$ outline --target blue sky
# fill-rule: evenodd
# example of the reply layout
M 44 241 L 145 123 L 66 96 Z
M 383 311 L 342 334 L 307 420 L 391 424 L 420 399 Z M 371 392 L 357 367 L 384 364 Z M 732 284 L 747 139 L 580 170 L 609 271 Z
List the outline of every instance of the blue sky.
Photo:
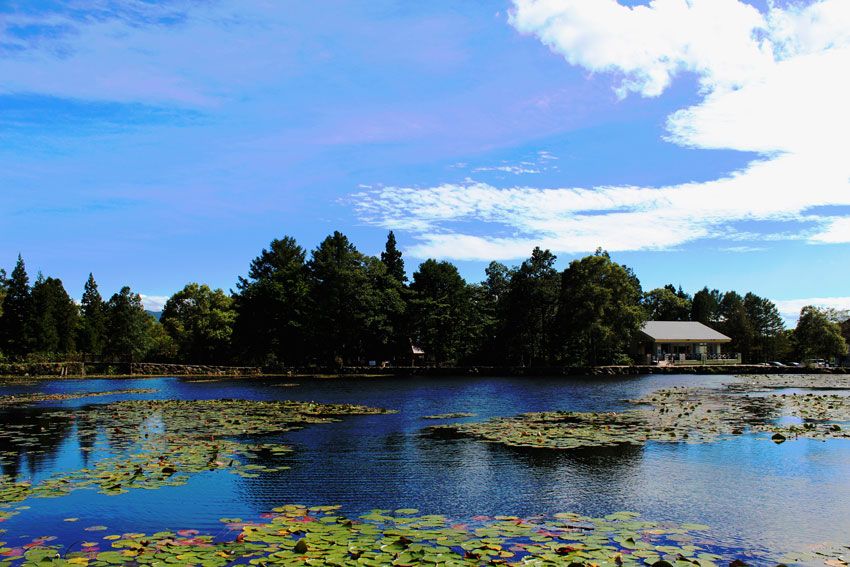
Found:
M 89 0 L 35 3 L 0 0 L 0 265 L 10 268 L 20 251 L 31 269 L 60 277 L 75 296 L 91 270 L 106 294 L 127 283 L 154 303 L 193 280 L 229 289 L 254 256 L 273 238 L 291 234 L 309 250 L 333 229 L 345 232 L 364 253 L 379 253 L 388 229 L 395 230 L 411 270 L 428 255 L 455 261 L 469 281 L 479 280 L 489 257 L 516 264 L 538 243 L 556 251 L 561 266 L 601 245 L 635 269 L 646 289 L 672 282 L 693 291 L 704 286 L 753 291 L 781 302 L 787 311 L 814 297 L 822 304 L 850 307 L 850 161 L 847 146 L 850 45 L 850 9 L 844 0 L 772 4 L 734 0 L 525 0 L 485 2 L 288 2 L 269 0 L 175 2 Z

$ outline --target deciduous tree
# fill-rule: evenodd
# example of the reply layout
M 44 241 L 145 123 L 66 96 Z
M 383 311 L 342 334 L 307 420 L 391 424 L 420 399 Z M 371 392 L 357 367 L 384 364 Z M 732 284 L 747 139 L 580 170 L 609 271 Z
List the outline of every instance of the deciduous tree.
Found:
M 593 365 L 625 362 L 632 344 L 641 328 L 646 316 L 641 304 L 642 292 L 639 280 L 629 268 L 613 262 L 607 252 L 598 249 L 595 254 L 572 262 L 562 274 L 558 319 L 564 352 L 564 359 L 570 364 Z
M 213 290 L 205 284 L 190 283 L 169 298 L 163 309 L 160 322 L 165 330 L 175 343 L 178 355 L 183 361 L 203 363 L 221 363 L 226 361 L 230 355 L 232 331 L 236 316 L 233 299 L 220 289 Z
M 802 309 L 794 335 L 800 352 L 805 359 L 816 358 L 829 359 L 833 357 L 842 356 L 847 353 L 848 346 L 841 333 L 841 329 L 838 323 L 831 321 L 825 312 L 813 306 L 807 306 Z
M 120 291 L 112 296 L 107 304 L 107 338 L 106 353 L 122 361 L 134 362 L 143 360 L 151 348 L 150 323 L 151 316 L 146 313 L 139 294 L 132 292 L 128 286 L 123 286 Z

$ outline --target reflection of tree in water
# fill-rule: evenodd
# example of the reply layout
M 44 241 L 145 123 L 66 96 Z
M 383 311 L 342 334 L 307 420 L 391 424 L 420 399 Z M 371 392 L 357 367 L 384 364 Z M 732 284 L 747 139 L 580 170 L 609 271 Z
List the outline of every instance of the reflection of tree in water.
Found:
M 21 474 L 25 459 L 29 475 L 33 475 L 42 470 L 57 454 L 60 446 L 70 435 L 74 427 L 73 415 L 69 412 L 55 411 L 47 411 L 37 408 L 5 408 L 0 415 L 4 427 L 0 431 L 0 472 L 17 479 Z
M 515 464 L 517 469 L 537 479 L 553 491 L 564 490 L 571 488 L 595 486 L 604 487 L 605 492 L 616 493 L 626 489 L 633 481 L 634 474 L 640 467 L 644 456 L 645 446 L 624 443 L 612 446 L 575 448 L 562 450 L 509 446 L 498 444 L 486 443 L 487 450 L 499 458 L 509 457 Z

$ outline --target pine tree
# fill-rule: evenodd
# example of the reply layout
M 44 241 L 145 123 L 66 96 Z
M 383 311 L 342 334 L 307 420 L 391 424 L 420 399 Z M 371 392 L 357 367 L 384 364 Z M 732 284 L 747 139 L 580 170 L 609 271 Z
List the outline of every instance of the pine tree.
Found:
M 90 273 L 84 288 L 81 304 L 81 319 L 78 334 L 78 347 L 81 352 L 97 355 L 102 355 L 106 342 L 106 305 L 98 289 L 98 285 Z
M 240 277 L 237 284 L 238 292 L 234 295 L 236 315 L 233 332 L 233 343 L 243 360 L 253 364 L 294 365 L 305 362 L 310 345 L 305 326 L 308 320 L 306 314 L 310 300 L 304 249 L 291 236 L 271 241 L 270 249 L 263 249 L 260 255 L 251 262 L 247 278 Z
M 408 280 L 405 272 L 404 263 L 401 252 L 397 249 L 396 239 L 392 230 L 388 234 L 384 252 L 381 253 L 381 261 L 386 267 L 389 274 L 402 284 Z
M 33 286 L 31 293 L 31 314 L 29 318 L 28 327 L 33 349 L 38 352 L 51 353 L 67 353 L 75 351 L 75 333 L 78 324 L 79 310 L 62 285 L 61 280 L 50 277 L 45 278 L 39 273 L 39 278 Z
M 19 254 L 15 267 L 6 283 L 7 290 L 3 303 L 3 313 L 0 319 L 0 347 L 5 353 L 19 356 L 27 354 L 31 347 L 28 327 L 31 309 L 31 291 L 24 261 Z

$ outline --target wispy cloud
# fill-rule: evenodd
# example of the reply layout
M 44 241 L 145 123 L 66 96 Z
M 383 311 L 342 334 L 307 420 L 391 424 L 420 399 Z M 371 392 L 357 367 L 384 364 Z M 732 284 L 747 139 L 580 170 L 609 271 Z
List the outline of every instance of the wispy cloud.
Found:
M 574 188 L 499 187 L 475 181 L 422 188 L 391 186 L 355 195 L 357 211 L 364 220 L 381 226 L 410 229 L 420 242 L 409 251 L 415 255 L 463 259 L 512 258 L 524 256 L 532 245 L 540 244 L 560 252 L 584 252 L 602 246 L 611 250 L 667 249 L 701 238 L 725 239 L 739 221 L 801 222 L 805 229 L 782 233 L 753 229 L 757 239 L 802 238 L 821 243 L 850 243 L 850 218 L 810 214 L 812 207 L 850 204 L 850 157 L 845 140 L 850 127 L 850 85 L 845 70 L 850 67 L 850 4 L 843 0 L 824 0 L 800 7 L 772 8 L 766 14 L 739 0 L 672 0 L 627 8 L 614 0 L 516 0 L 510 21 L 520 31 L 537 37 L 572 64 L 621 77 L 616 88 L 621 97 L 633 93 L 649 97 L 661 96 L 676 74 L 686 71 L 699 76 L 703 98 L 697 105 L 674 112 L 667 121 L 668 141 L 684 147 L 758 152 L 762 157 L 728 176 L 702 183 L 684 183 L 661 187 L 613 186 Z
M 760 252 L 768 249 L 763 247 L 749 246 L 732 246 L 719 249 L 724 252 L 741 253 L 747 253 Z
M 559 168 L 553 162 L 559 159 L 547 151 L 541 150 L 536 153 L 532 158 L 514 163 L 504 161 L 497 165 L 485 165 L 473 167 L 471 171 L 475 173 L 488 172 L 507 173 L 512 175 L 539 174 L 546 171 L 556 170 Z M 455 164 L 455 168 L 466 168 L 467 164 Z

